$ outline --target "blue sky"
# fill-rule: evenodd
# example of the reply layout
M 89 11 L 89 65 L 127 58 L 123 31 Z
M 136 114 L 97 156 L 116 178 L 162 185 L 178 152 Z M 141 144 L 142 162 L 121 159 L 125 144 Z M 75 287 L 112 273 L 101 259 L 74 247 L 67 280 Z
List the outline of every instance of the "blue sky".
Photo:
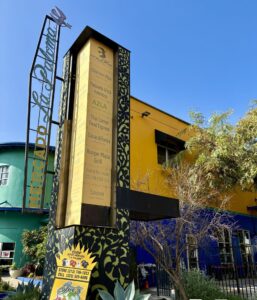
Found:
M 131 50 L 131 94 L 140 99 L 189 122 L 188 111 L 193 110 L 201 111 L 207 116 L 214 112 L 222 112 L 228 109 L 234 109 L 233 123 L 237 121 L 248 109 L 251 101 L 257 98 L 257 0 L 251 0 L 150 0 L 91 0 L 55 1 L 47 0 L 36 1 L 28 0 L 0 0 L 0 66 L 0 113 L 0 142 L 15 141 L 25 141 L 29 73 L 44 17 L 56 4 L 64 11 L 68 18 L 68 22 L 73 26 L 71 30 L 62 29 L 60 49 L 59 70 L 62 66 L 62 57 L 85 26 L 89 25 L 127 48 Z

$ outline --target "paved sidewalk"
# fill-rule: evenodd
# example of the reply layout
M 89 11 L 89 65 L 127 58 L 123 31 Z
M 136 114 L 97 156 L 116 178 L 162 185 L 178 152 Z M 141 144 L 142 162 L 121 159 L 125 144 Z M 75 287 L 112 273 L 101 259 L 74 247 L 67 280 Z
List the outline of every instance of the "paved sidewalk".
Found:
M 146 294 L 151 294 L 151 297 L 148 299 L 153 300 L 174 300 L 174 298 L 166 296 L 157 296 L 157 289 L 155 288 L 149 288 L 149 289 L 142 291 L 141 292 L 141 293 Z

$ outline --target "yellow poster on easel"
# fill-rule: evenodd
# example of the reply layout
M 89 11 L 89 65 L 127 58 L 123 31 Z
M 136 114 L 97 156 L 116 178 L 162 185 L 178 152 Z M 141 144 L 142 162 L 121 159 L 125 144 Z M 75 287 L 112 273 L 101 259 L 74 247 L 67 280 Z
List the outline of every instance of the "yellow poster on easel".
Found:
M 84 247 L 80 248 L 79 244 L 77 247 L 68 248 L 64 251 L 56 255 L 57 270 L 56 273 L 53 286 L 49 300 L 82 300 L 86 299 L 91 273 L 96 264 L 94 261 L 94 257 L 91 257 L 91 253 L 89 253 Z

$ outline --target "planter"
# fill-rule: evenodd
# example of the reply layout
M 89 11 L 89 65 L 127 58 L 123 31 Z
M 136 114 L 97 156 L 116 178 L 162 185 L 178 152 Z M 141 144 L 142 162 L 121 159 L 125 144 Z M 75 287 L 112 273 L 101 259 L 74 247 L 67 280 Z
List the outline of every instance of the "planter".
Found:
M 22 270 L 21 269 L 13 270 L 9 269 L 9 273 L 11 278 L 16 278 L 22 275 Z

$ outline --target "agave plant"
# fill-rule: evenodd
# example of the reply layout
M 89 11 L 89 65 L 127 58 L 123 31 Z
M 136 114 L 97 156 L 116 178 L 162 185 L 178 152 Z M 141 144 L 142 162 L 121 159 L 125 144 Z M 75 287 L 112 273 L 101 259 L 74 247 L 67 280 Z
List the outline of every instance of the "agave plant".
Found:
M 35 286 L 33 282 L 33 280 L 30 280 L 26 286 L 23 281 L 21 284 L 19 282 L 16 292 L 18 293 L 25 294 L 29 292 L 39 291 L 40 287 L 40 283 L 39 283 Z
M 148 294 L 143 294 L 145 295 L 140 294 L 139 290 L 135 290 L 135 285 L 133 280 L 124 291 L 124 289 L 122 287 L 118 281 L 117 281 L 115 285 L 114 292 L 114 296 L 113 296 L 109 293 L 107 291 L 99 290 L 99 294 L 102 300 L 147 300 L 152 295 Z
M 26 285 L 23 283 L 18 285 L 17 289 L 15 294 L 10 295 L 6 298 L 4 299 L 9 300 L 39 300 L 40 298 L 40 293 L 39 284 L 36 286 L 35 287 L 32 281 L 29 281 L 28 285 Z

